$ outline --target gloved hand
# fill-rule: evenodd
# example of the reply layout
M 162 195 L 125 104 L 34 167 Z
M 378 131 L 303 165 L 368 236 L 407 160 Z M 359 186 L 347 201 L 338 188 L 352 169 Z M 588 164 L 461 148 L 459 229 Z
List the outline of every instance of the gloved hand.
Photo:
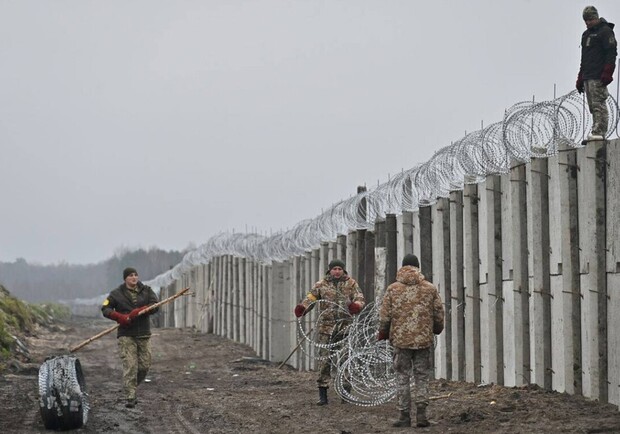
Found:
M 116 311 L 112 311 L 109 316 L 110 318 L 114 320 L 122 326 L 128 327 L 131 323 L 131 320 L 129 316 L 129 314 L 122 314 Z
M 298 318 L 299 318 L 305 314 L 306 308 L 301 304 L 299 304 L 295 307 L 294 312 L 295 316 Z
M 130 320 L 134 320 L 137 316 L 138 317 L 140 312 L 148 308 L 148 306 L 142 306 L 132 310 L 129 314 L 129 318 Z
M 384 331 L 380 330 L 377 335 L 377 341 L 387 340 L 389 337 L 389 333 L 388 333 Z
M 575 86 L 579 93 L 583 93 L 584 91 L 584 85 L 583 76 L 581 72 L 579 72 L 576 82 L 576 84 Z
M 362 308 L 360 304 L 356 302 L 352 302 L 354 303 L 349 304 L 348 308 L 349 312 L 353 315 L 358 314 L 361 310 Z
M 602 83 L 606 86 L 612 82 L 613 80 L 613 75 L 615 68 L 615 64 L 605 64 L 603 70 L 601 77 L 601 79 Z

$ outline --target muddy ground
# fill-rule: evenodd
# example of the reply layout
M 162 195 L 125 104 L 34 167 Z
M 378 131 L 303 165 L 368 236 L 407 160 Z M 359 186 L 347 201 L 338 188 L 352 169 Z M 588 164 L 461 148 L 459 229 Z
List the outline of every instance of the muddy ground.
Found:
M 379 433 L 411 431 L 430 433 L 597 433 L 620 432 L 620 414 L 616 406 L 600 403 L 569 395 L 542 391 L 538 387 L 506 388 L 494 386 L 479 387 L 464 383 L 437 381 L 432 383 L 433 396 L 452 396 L 434 401 L 428 409 L 433 426 L 426 428 L 397 429 L 390 426 L 397 415 L 394 402 L 374 407 L 364 407 L 343 403 L 329 390 L 330 405 L 323 407 L 316 406 L 315 372 L 301 372 L 257 359 L 250 348 L 213 335 L 201 334 L 188 329 L 155 329 L 153 337 L 153 365 L 148 382 L 138 388 L 138 406 L 134 409 L 125 409 L 121 391 L 121 373 L 114 335 L 105 336 L 76 353 L 82 365 L 92 407 L 86 425 L 77 432 L 148 433 Z M 108 321 L 82 318 L 50 329 L 38 329 L 36 336 L 26 337 L 32 359 L 0 377 L 0 432 L 23 433 L 46 432 L 38 408 L 38 368 L 47 356 L 68 354 L 68 349 L 113 324 Z

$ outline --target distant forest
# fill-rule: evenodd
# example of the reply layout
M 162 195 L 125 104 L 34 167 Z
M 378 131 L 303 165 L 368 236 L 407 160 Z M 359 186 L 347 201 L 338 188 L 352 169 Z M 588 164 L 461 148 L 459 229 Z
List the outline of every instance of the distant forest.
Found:
M 95 264 L 77 265 L 62 263 L 51 265 L 30 264 L 22 257 L 13 262 L 0 262 L 0 283 L 4 286 L 16 297 L 29 302 L 56 302 L 60 300 L 69 300 L 77 298 L 91 298 L 108 292 L 122 283 L 122 269 L 130 266 L 136 268 L 142 281 L 147 281 L 168 270 L 179 263 L 186 252 L 172 251 L 165 251 L 154 248 L 147 250 L 140 249 L 132 251 L 124 249 L 115 254 L 112 258 Z

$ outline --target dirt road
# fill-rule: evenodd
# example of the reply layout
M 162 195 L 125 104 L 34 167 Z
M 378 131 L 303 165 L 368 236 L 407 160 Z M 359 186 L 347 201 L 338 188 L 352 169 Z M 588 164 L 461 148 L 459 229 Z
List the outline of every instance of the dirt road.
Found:
M 315 373 L 298 372 L 290 368 L 277 369 L 277 365 L 256 358 L 251 349 L 216 336 L 197 333 L 187 329 L 153 329 L 153 367 L 148 382 L 138 388 L 138 406 L 134 409 L 125 408 L 121 393 L 120 368 L 114 335 L 107 336 L 90 344 L 76 354 L 81 362 L 92 407 L 86 425 L 77 432 L 146 433 L 380 433 L 406 431 L 389 426 L 397 415 L 394 402 L 374 407 L 364 407 L 343 403 L 329 390 L 330 405 L 323 407 L 316 406 Z M 418 432 L 439 433 L 451 432 L 458 433 L 589 433 L 620 432 L 620 414 L 615 406 L 589 401 L 581 397 L 545 392 L 535 387 L 518 388 L 480 387 L 463 383 L 436 381 L 432 385 L 433 395 L 453 395 L 433 402 L 428 410 L 433 424 L 430 428 L 410 428 Z M 66 354 L 71 347 L 113 324 L 109 321 L 78 319 L 53 330 L 40 329 L 35 337 L 27 338 L 33 362 L 20 372 L 7 374 L 0 378 L 0 432 L 23 433 L 45 432 L 38 408 L 37 369 L 47 356 Z

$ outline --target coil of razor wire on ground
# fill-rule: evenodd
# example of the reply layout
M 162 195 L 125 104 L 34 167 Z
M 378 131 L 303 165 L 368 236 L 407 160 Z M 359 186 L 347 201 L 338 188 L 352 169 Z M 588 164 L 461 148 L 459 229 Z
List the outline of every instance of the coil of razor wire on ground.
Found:
M 317 303 L 321 305 L 321 310 L 308 328 L 309 334 L 304 327 L 305 319 L 299 318 L 297 327 L 300 340 L 307 342 L 308 349 L 300 346 L 308 358 L 317 361 L 330 359 L 333 370 L 334 387 L 339 396 L 349 402 L 361 406 L 377 406 L 389 401 L 396 395 L 396 381 L 392 366 L 392 348 L 387 341 L 376 342 L 376 335 L 378 327 L 378 309 L 374 303 L 368 303 L 358 315 L 351 316 L 345 307 L 333 302 L 319 300 L 309 305 L 308 309 L 313 309 Z M 325 312 L 337 312 L 336 316 L 343 318 L 334 324 L 335 333 L 342 332 L 342 339 L 336 342 L 321 343 L 318 337 Z M 326 350 L 327 354 L 322 356 L 321 349 Z
M 438 198 L 447 197 L 451 191 L 460 190 L 466 184 L 482 182 L 487 176 L 508 173 L 512 164 L 528 162 L 534 157 L 547 157 L 555 155 L 561 147 L 578 148 L 591 127 L 590 115 L 586 113 L 584 96 L 573 91 L 550 101 L 534 102 L 520 102 L 507 109 L 502 120 L 470 133 L 453 143 L 440 149 L 426 162 L 401 172 L 375 188 L 338 202 L 316 217 L 300 221 L 292 229 L 267 236 L 254 233 L 219 233 L 194 250 L 186 254 L 179 264 L 145 283 L 157 287 L 166 287 L 196 266 L 209 263 L 215 256 L 230 255 L 247 258 L 262 263 L 285 260 L 316 248 L 324 241 L 333 240 L 340 234 L 359 229 L 371 229 L 376 219 L 406 211 L 415 211 L 422 207 L 434 204 Z M 607 101 L 609 116 L 607 138 L 618 129 L 619 113 L 617 101 L 611 95 Z
M 48 358 L 40 367 L 38 377 L 40 413 L 46 429 L 63 430 L 76 429 L 82 427 L 87 421 L 90 407 L 88 396 L 85 389 L 85 381 L 79 360 L 72 356 L 57 356 Z

